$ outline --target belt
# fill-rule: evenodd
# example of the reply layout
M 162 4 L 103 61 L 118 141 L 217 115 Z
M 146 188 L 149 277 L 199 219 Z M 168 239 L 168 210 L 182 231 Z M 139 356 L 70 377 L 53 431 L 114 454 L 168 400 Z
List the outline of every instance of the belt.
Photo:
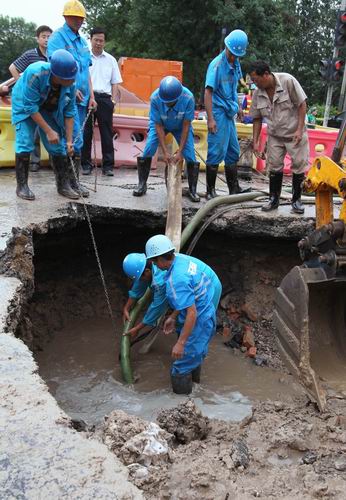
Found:
M 94 93 L 95 97 L 106 98 L 111 98 L 111 95 L 107 93 L 103 93 L 97 92 L 94 91 Z

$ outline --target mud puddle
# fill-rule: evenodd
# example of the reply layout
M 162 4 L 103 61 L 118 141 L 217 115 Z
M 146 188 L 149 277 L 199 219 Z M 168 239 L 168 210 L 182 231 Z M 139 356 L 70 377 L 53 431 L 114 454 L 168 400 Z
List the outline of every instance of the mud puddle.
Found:
M 61 407 L 73 418 L 81 418 L 91 424 L 101 422 L 104 416 L 115 409 L 120 409 L 130 414 L 153 420 L 159 409 L 176 406 L 185 397 L 174 395 L 170 389 L 169 372 L 171 348 L 175 337 L 159 336 L 150 353 L 139 354 L 140 343 L 133 348 L 133 365 L 137 382 L 133 387 L 124 386 L 121 382 L 118 340 L 108 320 L 99 317 L 89 320 L 72 322 L 65 328 L 56 333 L 49 343 L 36 356 L 40 374 Z M 203 367 L 202 382 L 199 386 L 195 385 L 192 396 L 203 413 L 210 417 L 231 421 L 238 421 L 251 413 L 252 401 L 265 399 L 289 401 L 302 391 L 291 377 L 264 367 L 257 367 L 240 352 L 236 354 L 224 345 L 221 336 L 217 334 L 211 343 L 209 355 Z

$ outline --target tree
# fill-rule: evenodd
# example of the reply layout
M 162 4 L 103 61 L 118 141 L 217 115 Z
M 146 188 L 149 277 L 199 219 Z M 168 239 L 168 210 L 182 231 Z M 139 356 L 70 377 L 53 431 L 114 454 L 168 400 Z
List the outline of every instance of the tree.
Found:
M 7 79 L 11 76 L 8 70 L 9 65 L 19 56 L 25 51 L 36 46 L 35 34 L 36 26 L 34 23 L 28 23 L 22 18 L 12 18 L 0 15 L 0 59 L 1 63 L 0 68 L 0 81 L 3 81 Z

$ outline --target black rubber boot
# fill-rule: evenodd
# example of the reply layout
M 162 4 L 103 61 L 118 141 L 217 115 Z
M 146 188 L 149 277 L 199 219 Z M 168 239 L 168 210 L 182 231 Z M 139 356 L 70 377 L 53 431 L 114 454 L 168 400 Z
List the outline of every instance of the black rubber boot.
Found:
M 302 185 L 303 182 L 305 177 L 303 172 L 302 174 L 293 174 L 292 177 L 292 212 L 295 213 L 299 214 L 303 214 L 305 210 L 304 206 L 301 201 Z
M 72 167 L 70 159 L 68 157 L 68 161 L 70 172 L 70 184 L 72 189 L 79 195 L 85 197 L 89 197 L 89 193 L 88 189 L 87 189 L 80 184 L 79 180 L 81 164 L 81 157 L 74 154 L 73 158 L 74 168 L 74 173 L 73 171 L 73 167 Z
M 57 189 L 58 193 L 63 196 L 72 199 L 79 199 L 79 194 L 74 191 L 71 187 L 70 181 L 71 173 L 69 166 L 69 161 L 67 157 L 62 155 L 57 156 L 52 156 L 52 165 L 55 173 Z
M 173 392 L 177 394 L 184 394 L 189 395 L 192 391 L 192 377 L 191 372 L 183 375 L 172 375 L 171 373 L 171 383 Z
M 207 193 L 207 197 L 206 195 L 207 200 L 209 200 L 218 196 L 215 190 L 216 179 L 219 165 L 206 165 L 206 171 Z
M 145 195 L 145 194 L 147 190 L 147 180 L 149 176 L 151 165 L 152 158 L 150 157 L 142 158 L 144 157 L 138 157 L 137 160 L 138 179 L 139 181 L 137 188 L 133 192 L 133 196 L 137 196 L 137 197 Z
M 192 371 L 192 381 L 195 383 L 200 383 L 201 371 L 201 365 L 200 365 Z
M 16 192 L 17 196 L 23 199 L 28 200 L 35 200 L 35 196 L 28 186 L 28 181 L 30 158 L 30 153 L 21 153 L 16 155 L 16 175 L 17 185 Z
M 252 189 L 248 188 L 243 190 L 240 186 L 238 181 L 237 164 L 232 164 L 230 165 L 225 165 L 225 174 L 228 187 L 230 195 L 248 192 Z
M 197 162 L 187 162 L 186 166 L 187 168 L 187 174 L 188 180 L 189 190 L 188 194 L 191 201 L 194 202 L 200 202 L 200 198 L 197 194 L 197 187 L 199 172 L 199 165 L 201 165 Z
M 267 204 L 262 206 L 262 211 L 270 211 L 278 208 L 279 204 L 280 197 L 282 185 L 283 176 L 283 172 L 276 173 L 272 171 L 269 175 L 269 187 L 270 195 L 269 200 Z

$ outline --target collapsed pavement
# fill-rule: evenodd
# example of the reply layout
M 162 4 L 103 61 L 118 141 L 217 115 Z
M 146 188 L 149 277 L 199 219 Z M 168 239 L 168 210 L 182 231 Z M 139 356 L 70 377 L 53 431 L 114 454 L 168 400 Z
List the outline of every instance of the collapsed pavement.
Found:
M 35 252 L 34 239 L 53 231 L 58 235 L 75 228 L 85 220 L 82 203 L 67 203 L 55 195 L 51 172 L 41 172 L 37 178 L 32 176 L 38 196 L 34 204 L 15 199 L 13 171 L 1 172 L 1 198 L 0 217 L 1 223 L 0 286 L 2 291 L 0 340 L 2 345 L 1 379 L 2 401 L 1 421 L 4 429 L 1 435 L 2 449 L 9 450 L 2 456 L 2 491 L 34 499 L 39 487 L 46 495 L 92 498 L 141 498 L 141 493 L 127 481 L 127 471 L 105 447 L 93 439 L 87 439 L 73 429 L 71 419 L 61 411 L 37 373 L 37 367 L 28 348 L 12 334 L 22 329 L 28 319 L 23 313 L 35 290 L 35 269 L 33 263 Z M 146 196 L 139 200 L 132 199 L 131 190 L 135 182 L 136 172 L 121 171 L 122 175 L 103 186 L 99 185 L 98 192 L 87 201 L 92 220 L 106 225 L 115 220 L 129 223 L 135 227 L 138 221 L 148 230 L 157 231 L 164 227 L 165 203 L 165 190 L 163 178 L 156 174 Z M 262 214 L 257 203 L 250 208 L 233 209 L 212 224 L 211 229 L 231 238 L 281 238 L 288 241 L 295 241 L 314 228 L 313 208 L 309 207 L 306 218 L 291 216 L 283 206 L 278 215 Z M 201 459 L 190 468 L 191 478 L 185 471 L 180 493 L 176 492 L 176 498 L 184 498 L 183 494 L 191 491 L 191 496 L 185 498 L 201 498 L 200 494 L 211 495 L 216 483 L 221 487 L 216 496 L 202 496 L 202 498 L 224 498 L 233 491 L 218 468 L 220 461 L 216 454 L 208 464 L 210 481 L 203 479 L 202 465 L 206 442 L 199 445 L 188 444 L 201 453 Z M 343 435 L 338 431 L 334 460 L 342 469 Z M 296 415 L 305 414 L 307 420 L 315 415 L 314 408 L 305 409 L 307 401 L 303 400 L 296 407 Z M 171 487 L 183 472 L 175 463 L 170 474 Z M 326 488 L 324 483 L 318 491 L 319 495 L 338 491 L 339 479 L 334 485 Z M 184 200 L 184 221 L 197 209 Z M 34 348 L 34 336 L 22 336 L 28 346 Z M 279 414 L 279 422 L 282 413 L 268 403 L 264 410 Z M 225 458 L 229 481 L 235 480 Z M 237 489 L 237 495 L 250 494 L 250 490 Z M 33 331 L 28 324 L 23 331 Z M 285 416 L 291 413 L 291 409 L 285 409 Z M 330 418 L 338 416 L 333 409 Z M 70 470 L 67 480 L 64 471 Z M 228 432 L 231 424 L 225 424 Z M 154 497 L 158 491 L 152 488 Z

